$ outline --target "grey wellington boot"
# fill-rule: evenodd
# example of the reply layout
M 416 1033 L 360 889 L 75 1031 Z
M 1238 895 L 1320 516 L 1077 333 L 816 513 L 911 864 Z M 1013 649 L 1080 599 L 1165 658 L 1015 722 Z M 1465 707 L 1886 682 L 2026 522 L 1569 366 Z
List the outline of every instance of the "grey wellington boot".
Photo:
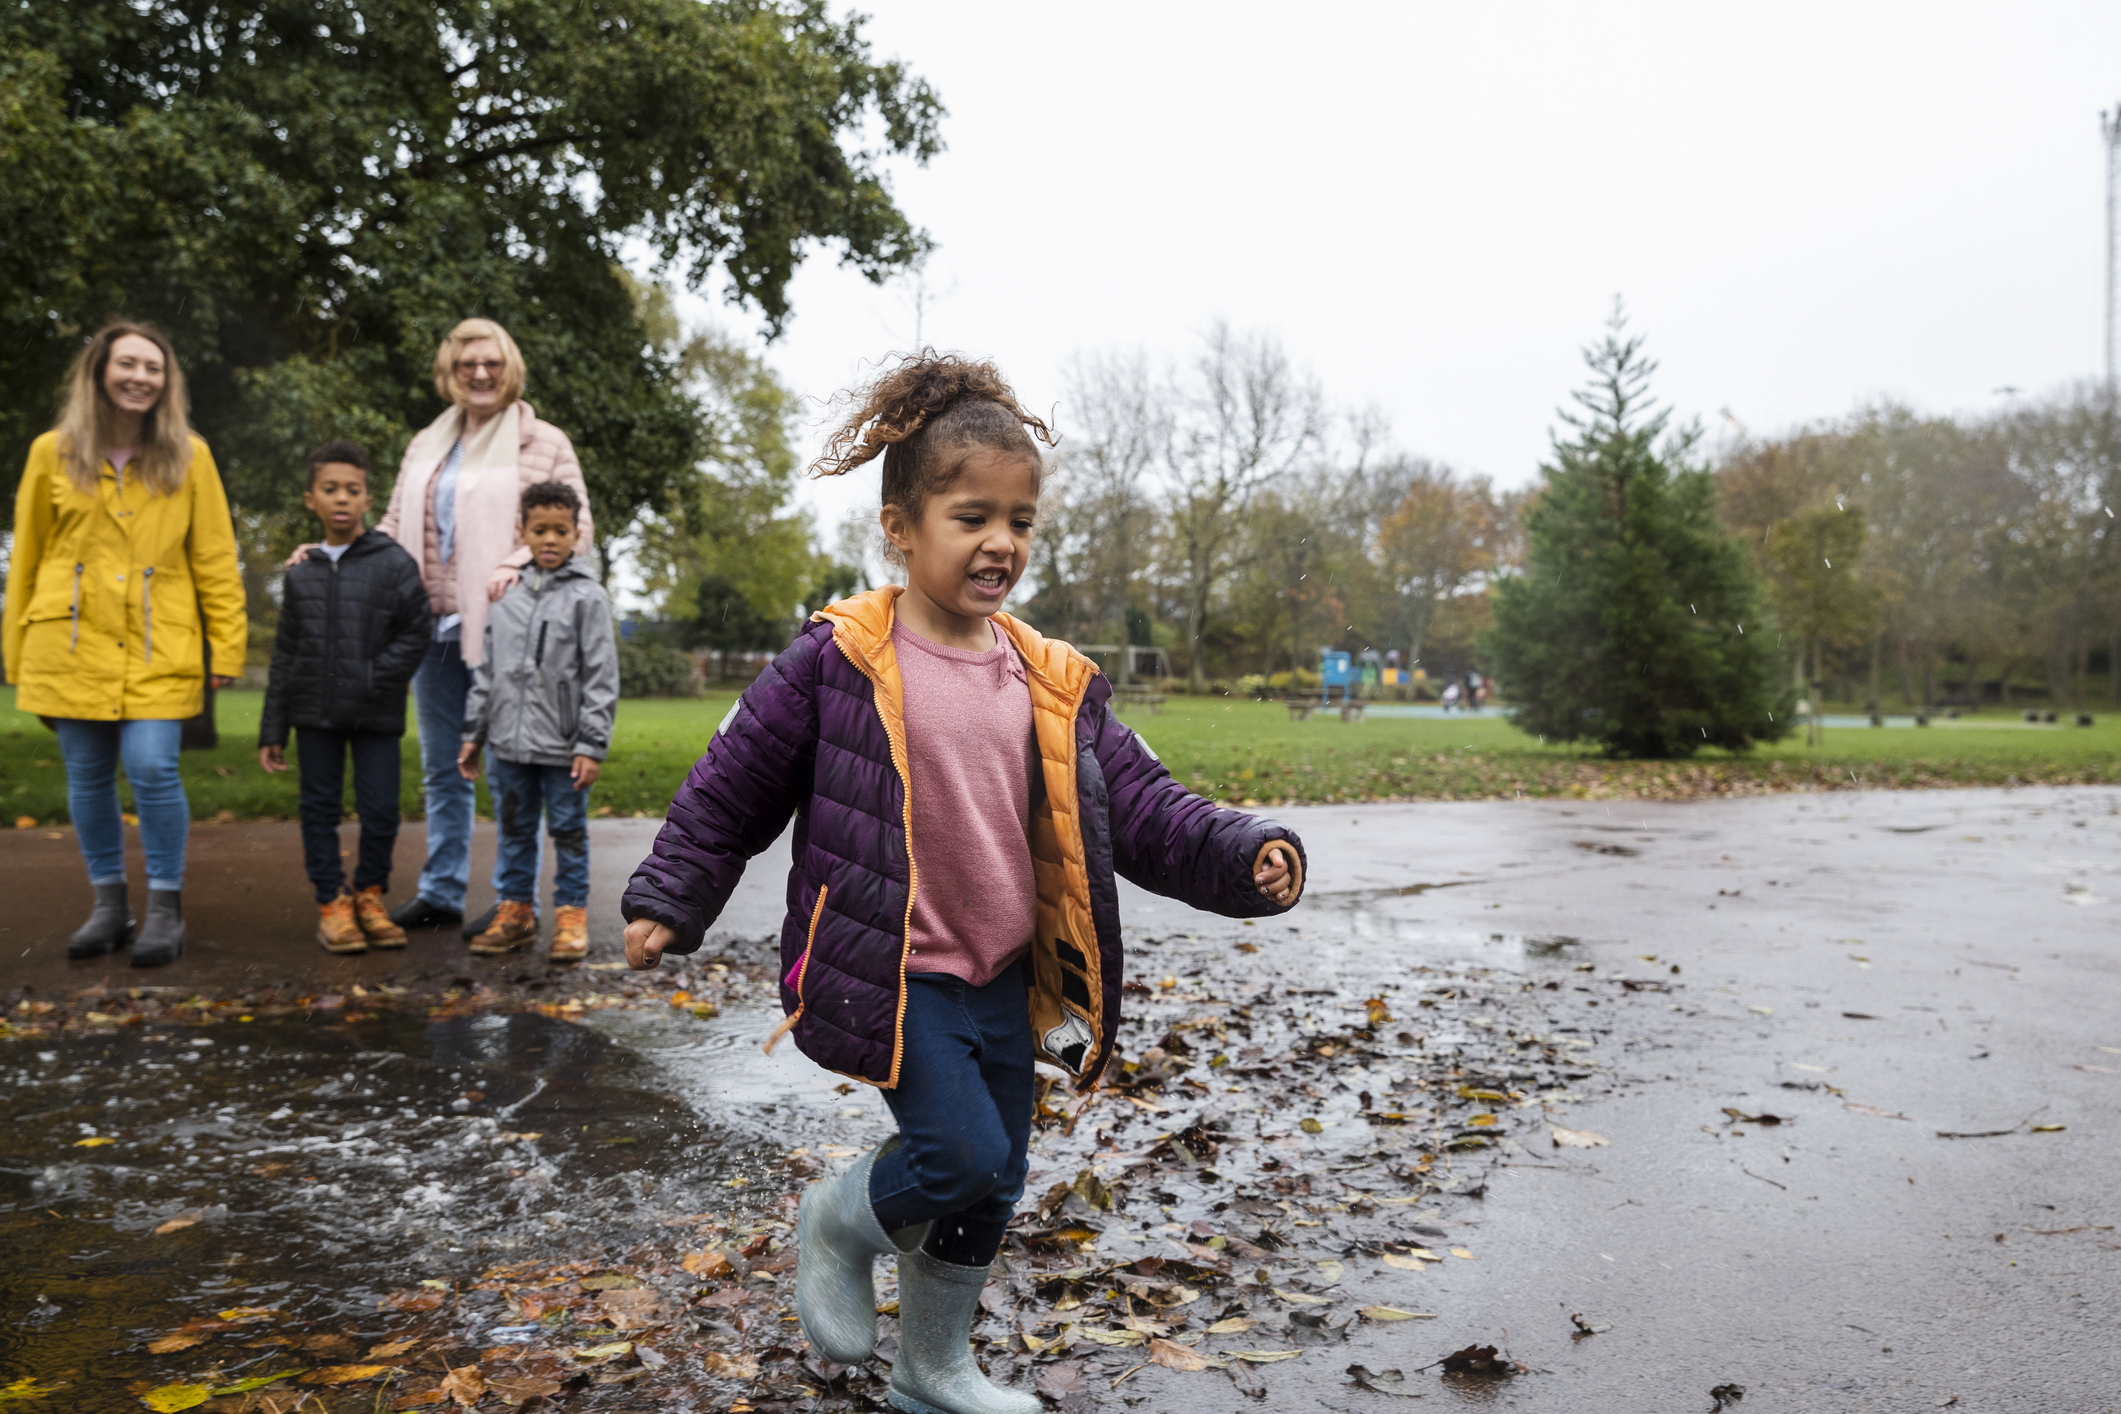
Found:
M 1038 1414 L 1043 1405 L 1036 1394 L 996 1385 L 987 1378 L 970 1351 L 970 1332 L 989 1273 L 988 1268 L 948 1264 L 920 1250 L 902 1257 L 899 1264 L 901 1333 L 898 1357 L 892 1371 L 888 1401 L 893 1408 L 913 1414 Z
M 177 891 L 150 889 L 145 921 L 131 950 L 130 965 L 137 968 L 167 965 L 182 955 L 187 931 L 181 908 L 181 896 Z
M 100 956 L 124 947 L 131 935 L 135 922 L 129 907 L 126 883 L 93 885 L 95 900 L 90 918 L 69 938 L 67 957 L 77 959 Z
M 832 1362 L 845 1365 L 865 1361 L 874 1353 L 877 1323 L 872 1261 L 879 1255 L 915 1250 L 928 1233 L 928 1223 L 887 1233 L 876 1218 L 869 1199 L 870 1174 L 876 1158 L 900 1142 L 895 1137 L 879 1149 L 866 1154 L 841 1176 L 811 1184 L 800 1201 L 797 1228 L 798 1250 L 796 1306 L 802 1330 L 814 1350 Z

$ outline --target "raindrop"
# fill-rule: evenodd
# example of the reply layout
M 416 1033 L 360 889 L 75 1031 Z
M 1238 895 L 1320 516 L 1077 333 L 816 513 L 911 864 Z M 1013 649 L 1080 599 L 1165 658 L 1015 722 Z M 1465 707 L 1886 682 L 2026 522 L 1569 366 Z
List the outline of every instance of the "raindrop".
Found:
M 1824 562 L 1827 568 L 1831 569 L 1831 563 L 1830 559 L 1824 559 Z

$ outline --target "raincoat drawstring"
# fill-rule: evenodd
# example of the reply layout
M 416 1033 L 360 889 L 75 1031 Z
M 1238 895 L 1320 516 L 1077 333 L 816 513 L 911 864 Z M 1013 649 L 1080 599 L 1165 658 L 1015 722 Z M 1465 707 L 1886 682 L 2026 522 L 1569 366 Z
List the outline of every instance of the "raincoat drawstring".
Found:
M 72 634 L 70 642 L 70 653 L 77 651 L 80 628 L 80 594 L 82 577 L 85 567 L 84 563 L 77 562 L 74 571 L 73 591 L 71 612 L 72 626 Z
M 152 664 L 152 611 L 151 584 L 154 568 L 150 566 L 143 570 L 143 643 L 146 663 Z

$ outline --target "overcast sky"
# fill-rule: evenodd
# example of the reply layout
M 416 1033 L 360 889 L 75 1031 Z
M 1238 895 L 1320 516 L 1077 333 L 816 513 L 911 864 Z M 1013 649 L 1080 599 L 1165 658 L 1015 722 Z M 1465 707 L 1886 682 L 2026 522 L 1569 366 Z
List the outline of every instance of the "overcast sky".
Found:
M 1684 415 L 1771 432 L 1888 396 L 1938 411 L 1993 408 L 2008 385 L 2036 393 L 2099 371 L 2102 356 L 2104 155 L 2098 114 L 2121 99 L 2121 5 L 2109 3 L 1730 5 L 1100 4 L 1006 6 L 885 0 L 868 6 L 873 46 L 929 79 L 947 105 L 946 150 L 928 166 L 891 169 L 901 207 L 938 242 L 924 336 L 933 345 L 997 358 L 1027 402 L 1070 420 L 1062 369 L 1077 351 L 1143 348 L 1159 359 L 1188 359 L 1212 319 L 1277 335 L 1338 406 L 1381 409 L 1397 446 L 1515 485 L 1535 477 L 1554 416 L 1617 293 L 1663 368 L 1655 388 Z M 910 300 L 814 257 L 793 282 L 794 319 L 766 353 L 798 393 L 823 399 L 914 338 Z M 875 498 L 874 482 L 805 490 L 827 539 L 844 513 Z M 701 300 L 693 312 L 748 333 L 756 316 Z

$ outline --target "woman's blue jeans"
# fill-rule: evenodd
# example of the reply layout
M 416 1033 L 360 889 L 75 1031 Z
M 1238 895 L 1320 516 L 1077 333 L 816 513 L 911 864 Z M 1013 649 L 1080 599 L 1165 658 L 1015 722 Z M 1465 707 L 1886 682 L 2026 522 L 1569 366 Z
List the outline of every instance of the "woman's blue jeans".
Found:
M 70 813 L 92 885 L 126 883 L 124 823 L 115 779 L 121 759 L 133 795 L 151 890 L 176 891 L 183 885 L 189 824 L 189 806 L 179 770 L 182 721 L 157 719 L 110 722 L 58 718 L 54 724 L 67 774 Z
M 471 676 L 456 640 L 432 643 L 412 682 L 419 731 L 425 807 L 427 857 L 417 885 L 417 894 L 433 906 L 462 912 L 470 873 L 470 851 L 477 786 L 460 775 L 457 765 Z M 497 858 L 492 882 L 499 897 L 503 873 L 502 860 Z

